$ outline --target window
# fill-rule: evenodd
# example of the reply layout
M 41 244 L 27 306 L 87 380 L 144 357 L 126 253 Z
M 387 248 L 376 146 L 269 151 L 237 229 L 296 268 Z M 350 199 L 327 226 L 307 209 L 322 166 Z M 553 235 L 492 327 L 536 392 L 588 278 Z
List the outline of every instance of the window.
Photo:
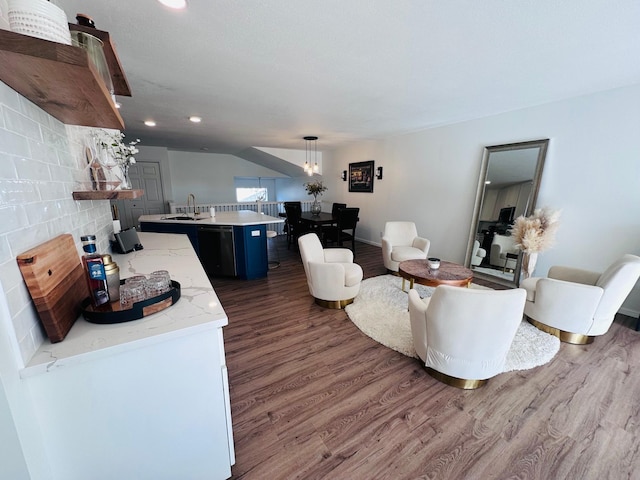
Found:
M 247 202 L 264 201 L 268 201 L 268 189 L 264 187 L 240 187 L 236 189 L 236 194 L 237 202 L 242 203 Z

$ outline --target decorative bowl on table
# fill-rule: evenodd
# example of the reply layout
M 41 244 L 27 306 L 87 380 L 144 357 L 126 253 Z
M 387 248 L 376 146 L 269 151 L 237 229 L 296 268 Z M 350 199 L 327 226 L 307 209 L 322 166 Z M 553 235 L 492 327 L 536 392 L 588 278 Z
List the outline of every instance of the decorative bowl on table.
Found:
M 435 270 L 439 268 L 440 266 L 440 259 L 435 257 L 431 257 L 427 259 L 427 263 L 430 269 Z

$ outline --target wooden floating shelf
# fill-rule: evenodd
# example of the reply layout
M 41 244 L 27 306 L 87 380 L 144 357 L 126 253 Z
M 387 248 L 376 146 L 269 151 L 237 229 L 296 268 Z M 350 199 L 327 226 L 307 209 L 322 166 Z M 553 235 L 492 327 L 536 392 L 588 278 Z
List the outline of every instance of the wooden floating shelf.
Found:
M 116 108 L 110 94 L 107 90 L 97 69 L 84 49 L 0 29 L 0 79 L 14 90 L 65 124 L 109 128 L 124 130 L 124 122 Z
M 102 190 L 98 191 L 73 191 L 73 200 L 103 200 L 126 199 L 134 199 L 142 197 L 144 194 L 144 190 Z

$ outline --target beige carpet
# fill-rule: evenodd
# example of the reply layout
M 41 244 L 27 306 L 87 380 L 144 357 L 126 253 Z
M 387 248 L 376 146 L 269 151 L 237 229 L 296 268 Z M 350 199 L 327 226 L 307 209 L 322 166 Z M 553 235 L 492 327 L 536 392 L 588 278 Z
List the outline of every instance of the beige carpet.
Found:
M 413 345 L 408 310 L 408 295 L 401 290 L 402 278 L 391 275 L 385 275 L 363 280 L 360 292 L 352 304 L 347 306 L 345 310 L 352 322 L 366 335 L 385 346 L 408 356 L 418 358 Z M 560 342 L 558 338 L 542 332 L 524 320 L 519 327 L 506 360 L 505 371 L 522 370 L 533 368 L 549 362 L 559 350 Z M 423 298 L 432 295 L 434 288 L 417 285 L 415 287 Z M 486 288 L 473 284 L 471 288 Z

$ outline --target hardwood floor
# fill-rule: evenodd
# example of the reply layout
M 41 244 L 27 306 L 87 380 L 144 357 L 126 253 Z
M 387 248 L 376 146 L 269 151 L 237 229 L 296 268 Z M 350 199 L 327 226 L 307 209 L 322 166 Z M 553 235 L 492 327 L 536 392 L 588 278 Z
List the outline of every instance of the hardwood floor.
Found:
M 211 279 L 230 321 L 224 331 L 236 454 L 233 479 L 557 479 L 640 479 L 640 376 L 633 368 L 640 364 L 640 345 L 634 319 L 619 315 L 608 333 L 586 347 L 562 344 L 559 354 L 548 364 L 531 370 L 500 374 L 479 390 L 466 391 L 444 385 L 427 375 L 421 363 L 380 345 L 360 332 L 342 310 L 327 310 L 315 305 L 309 294 L 298 251 L 287 249 L 284 238 L 277 238 L 281 267 L 270 271 L 268 279 L 252 281 Z M 386 273 L 378 247 L 357 243 L 357 259 L 367 277 Z

